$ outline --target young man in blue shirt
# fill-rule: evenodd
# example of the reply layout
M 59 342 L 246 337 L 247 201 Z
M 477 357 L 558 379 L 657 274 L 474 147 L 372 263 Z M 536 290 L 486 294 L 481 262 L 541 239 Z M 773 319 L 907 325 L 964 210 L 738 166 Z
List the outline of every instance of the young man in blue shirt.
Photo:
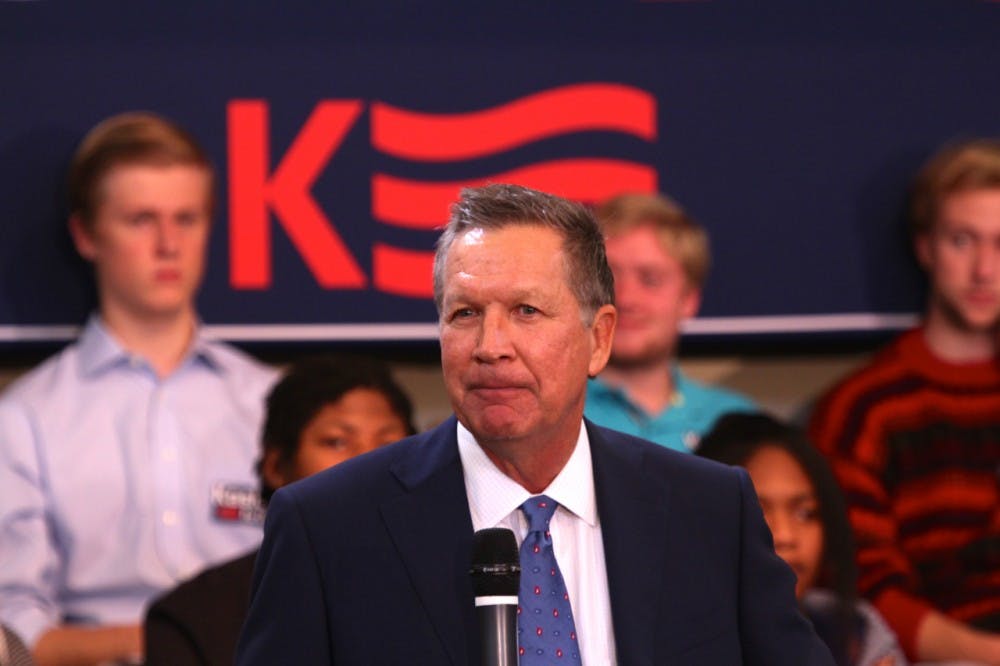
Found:
M 605 370 L 588 384 L 585 415 L 600 425 L 638 436 L 677 450 L 691 451 L 720 415 L 730 411 L 753 411 L 754 404 L 741 394 L 719 388 L 707 386 L 687 378 L 676 364 L 676 353 L 682 323 L 696 314 L 701 301 L 701 291 L 710 265 L 707 234 L 677 204 L 663 196 L 624 193 L 609 200 L 595 212 L 606 238 L 607 260 L 614 274 L 616 306 L 619 314 L 610 360 Z
M 24 637 L 39 664 L 141 661 L 141 620 L 147 600 L 209 565 L 252 549 L 261 539 L 253 469 L 264 396 L 276 373 L 229 346 L 204 337 L 195 308 L 195 296 L 203 275 L 213 204 L 214 174 L 206 154 L 190 135 L 169 121 L 148 113 L 129 113 L 104 120 L 85 137 L 74 158 L 70 174 L 70 231 L 78 252 L 94 266 L 99 306 L 76 341 L 14 384 L 0 399 L 0 618 Z

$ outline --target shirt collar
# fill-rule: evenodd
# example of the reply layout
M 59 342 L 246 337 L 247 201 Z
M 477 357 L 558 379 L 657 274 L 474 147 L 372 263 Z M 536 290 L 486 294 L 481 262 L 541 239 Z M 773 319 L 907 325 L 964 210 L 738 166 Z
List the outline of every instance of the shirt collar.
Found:
M 457 426 L 458 446 L 474 530 L 496 526 L 507 516 L 518 509 L 523 502 L 533 495 L 499 469 L 479 446 L 471 432 L 459 422 Z M 591 526 L 597 526 L 597 511 L 588 433 L 582 422 L 576 445 L 567 463 L 546 489 L 540 493 L 547 495 Z
M 220 351 L 218 345 L 206 335 L 203 327 L 199 321 L 196 325 L 191 347 L 188 354 L 187 359 L 191 361 L 199 361 L 205 363 L 209 368 L 222 372 L 226 367 L 224 360 L 220 356 Z
M 673 363 L 670 369 L 672 379 L 673 391 L 673 395 L 671 399 L 671 406 L 676 408 L 685 406 L 686 401 L 685 396 L 688 390 L 689 382 L 688 378 L 683 374 L 677 364 Z
M 81 369 L 84 375 L 92 375 L 119 365 L 130 365 L 135 366 L 147 364 L 143 358 L 126 350 L 108 330 L 97 313 L 92 313 L 78 339 L 78 346 Z M 221 370 L 225 366 L 218 357 L 217 351 L 212 343 L 204 334 L 203 329 L 199 323 L 196 328 L 193 340 L 189 351 L 181 365 L 192 362 L 202 362 L 214 370 Z

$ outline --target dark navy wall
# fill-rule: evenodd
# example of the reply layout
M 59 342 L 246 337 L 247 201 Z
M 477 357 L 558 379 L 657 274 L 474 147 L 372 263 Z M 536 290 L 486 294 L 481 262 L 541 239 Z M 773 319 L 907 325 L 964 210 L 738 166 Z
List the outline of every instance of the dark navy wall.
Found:
M 907 183 L 922 160 L 942 142 L 958 137 L 1000 134 L 1000 3 L 976 0 L 821 3 L 782 1 L 504 3 L 485 8 L 419 3 L 174 3 L 167 7 L 125 2 L 0 2 L 0 339 L 7 342 L 65 337 L 92 306 L 86 268 L 75 259 L 64 230 L 63 173 L 77 141 L 98 119 L 127 109 L 149 109 L 168 115 L 193 131 L 207 145 L 220 170 L 220 201 L 200 307 L 206 321 L 234 340 L 425 339 L 435 335 L 426 268 L 437 225 L 460 184 L 507 177 L 591 201 L 622 187 L 668 191 L 709 229 L 716 258 L 694 334 L 743 334 L 892 329 L 920 308 L 922 284 L 907 250 L 901 216 Z M 318 155 L 296 157 L 290 147 L 301 137 Z M 284 162 L 288 172 L 283 193 L 273 194 L 276 172 Z M 269 245 L 252 241 L 263 220 Z M 265 171 L 254 180 L 254 160 L 262 159 Z

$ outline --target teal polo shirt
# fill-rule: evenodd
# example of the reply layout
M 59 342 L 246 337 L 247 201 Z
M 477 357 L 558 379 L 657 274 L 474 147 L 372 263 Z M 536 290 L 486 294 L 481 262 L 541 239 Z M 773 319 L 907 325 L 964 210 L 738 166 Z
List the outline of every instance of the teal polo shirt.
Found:
M 596 424 L 645 439 L 676 450 L 688 452 L 695 450 L 702 435 L 709 431 L 720 416 L 731 411 L 746 412 L 757 411 L 758 407 L 748 398 L 736 392 L 703 384 L 687 378 L 676 366 L 671 369 L 675 391 L 671 404 L 657 414 L 650 414 L 630 401 L 623 390 L 609 385 L 599 378 L 588 381 L 585 416 Z

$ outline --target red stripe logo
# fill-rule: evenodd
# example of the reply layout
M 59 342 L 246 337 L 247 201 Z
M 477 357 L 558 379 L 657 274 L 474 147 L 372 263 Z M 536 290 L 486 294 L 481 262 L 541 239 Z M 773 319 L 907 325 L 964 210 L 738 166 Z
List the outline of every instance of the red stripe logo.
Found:
M 378 101 L 371 105 L 371 144 L 385 154 L 411 161 L 437 163 L 487 157 L 548 138 L 579 132 L 598 131 L 625 134 L 650 142 L 657 138 L 655 97 L 640 89 L 617 84 L 585 83 L 541 92 L 489 109 L 465 113 L 433 115 L 400 109 Z M 447 222 L 449 208 L 461 188 L 493 182 L 511 182 L 585 202 L 594 202 L 623 191 L 653 192 L 657 190 L 657 173 L 651 166 L 628 161 L 590 156 L 549 160 L 482 177 L 446 182 L 410 180 L 379 172 L 372 176 L 372 217 L 383 223 L 410 229 L 433 230 Z M 381 244 L 373 249 L 374 283 L 380 291 L 405 296 L 425 298 L 432 296 L 431 270 L 433 251 L 403 249 Z
M 274 279 L 271 262 L 272 218 L 282 229 L 319 285 L 325 289 L 356 290 L 371 286 L 384 293 L 420 299 L 432 297 L 432 239 L 418 247 L 404 248 L 374 241 L 372 245 L 372 275 L 370 280 L 338 231 L 335 222 L 313 197 L 312 189 L 320 175 L 344 167 L 335 158 L 345 138 L 364 115 L 364 100 L 323 100 L 317 104 L 285 153 L 276 160 L 271 157 L 269 104 L 263 100 L 231 100 L 227 108 L 230 230 L 230 284 L 236 289 L 260 290 L 272 288 Z M 370 144 L 386 156 L 419 164 L 445 164 L 492 157 L 548 139 L 584 132 L 614 133 L 651 143 L 657 139 L 656 98 L 639 88 L 609 83 L 582 83 L 536 93 L 492 108 L 459 113 L 431 114 L 398 108 L 380 101 L 369 104 Z M 461 188 L 493 182 L 515 183 L 589 203 L 623 191 L 657 191 L 657 171 L 650 165 L 599 155 L 546 155 L 543 159 L 495 173 L 448 181 L 414 180 L 383 172 L 371 175 L 371 214 L 375 221 L 398 228 L 432 232 L 447 221 L 450 206 Z
M 372 145 L 381 152 L 408 160 L 434 162 L 472 159 L 501 152 L 546 138 L 580 131 L 605 131 L 630 134 L 647 141 L 656 139 L 655 99 L 644 91 L 623 85 L 589 83 L 569 86 L 532 95 L 489 110 L 459 114 L 431 115 L 402 110 L 380 102 L 373 103 L 371 109 L 371 127 Z

